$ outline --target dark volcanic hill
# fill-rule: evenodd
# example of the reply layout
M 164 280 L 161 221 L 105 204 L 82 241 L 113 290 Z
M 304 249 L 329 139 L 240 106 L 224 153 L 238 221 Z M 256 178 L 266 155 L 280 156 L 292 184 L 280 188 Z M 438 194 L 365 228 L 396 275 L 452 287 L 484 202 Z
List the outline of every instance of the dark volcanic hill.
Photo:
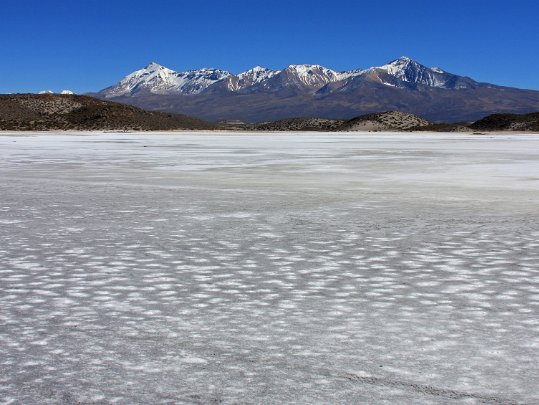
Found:
M 483 118 L 470 125 L 470 128 L 477 130 L 494 131 L 502 131 L 506 130 L 511 131 L 539 131 L 539 112 L 524 114 L 494 114 Z
M 344 120 L 338 120 L 314 118 L 292 118 L 257 124 L 253 126 L 253 130 L 264 131 L 335 131 L 343 124 Z
M 383 111 L 401 111 L 416 114 L 432 121 L 458 122 L 473 121 L 493 113 L 526 113 L 539 110 L 539 91 L 517 89 L 478 82 L 468 77 L 453 74 L 436 67 L 427 67 L 403 56 L 383 66 L 345 72 L 339 72 L 317 65 L 291 65 L 281 70 L 273 70 L 261 67 L 256 67 L 238 75 L 218 69 L 202 69 L 189 72 L 177 72 L 154 63 L 127 76 L 118 83 L 97 93 L 97 97 L 134 105 L 145 109 L 180 113 L 199 117 L 210 121 L 237 120 L 248 122 L 272 121 L 294 117 L 316 117 L 332 119 L 350 119 L 359 115 Z
M 414 128 L 418 128 L 428 126 L 432 123 L 416 115 L 397 111 L 388 111 L 388 112 L 368 114 L 354 118 L 346 122 L 337 129 L 340 131 L 395 131 L 410 130 Z
M 13 95 L 0 95 L 0 130 L 164 130 L 187 129 L 213 129 L 214 125 L 189 116 L 159 112 L 150 112 L 131 106 L 97 99 L 92 97 L 75 95 L 43 94 L 15 94 Z

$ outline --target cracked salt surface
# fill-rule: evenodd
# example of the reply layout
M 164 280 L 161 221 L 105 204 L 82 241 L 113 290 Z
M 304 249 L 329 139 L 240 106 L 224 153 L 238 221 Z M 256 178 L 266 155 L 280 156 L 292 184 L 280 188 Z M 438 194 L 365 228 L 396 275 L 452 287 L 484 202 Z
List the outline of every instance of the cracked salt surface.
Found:
M 155 135 L 151 134 L 0 137 L 0 399 L 2 403 L 373 403 L 539 403 L 539 137 L 387 134 L 365 135 L 310 134 L 297 136 L 208 134 Z

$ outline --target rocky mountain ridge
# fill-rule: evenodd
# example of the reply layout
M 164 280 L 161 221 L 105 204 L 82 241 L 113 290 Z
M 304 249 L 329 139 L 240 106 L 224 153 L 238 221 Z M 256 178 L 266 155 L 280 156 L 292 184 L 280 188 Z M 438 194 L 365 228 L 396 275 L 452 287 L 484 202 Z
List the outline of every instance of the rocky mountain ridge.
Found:
M 261 66 L 257 66 L 237 75 L 224 70 L 206 68 L 184 72 L 178 72 L 153 62 L 123 78 L 119 83 L 102 90 L 98 94 L 106 99 L 123 96 L 134 96 L 141 92 L 164 95 L 192 95 L 212 92 L 215 88 L 232 92 L 277 91 L 288 87 L 311 90 L 313 92 L 321 91 L 327 93 L 328 89 L 321 90 L 328 84 L 339 83 L 333 87 L 337 91 L 344 89 L 355 80 L 368 80 L 392 87 L 413 87 L 420 85 L 439 88 L 456 89 L 472 87 L 478 84 L 472 80 L 448 73 L 436 67 L 430 68 L 420 64 L 407 57 L 402 57 L 383 66 L 340 72 L 318 65 L 291 65 L 281 70 L 272 70 Z
M 478 82 L 468 77 L 450 73 L 438 67 L 427 67 L 407 57 L 401 57 L 383 66 L 340 72 L 318 65 L 291 65 L 281 70 L 274 70 L 258 66 L 236 75 L 224 70 L 206 68 L 187 72 L 178 72 L 154 63 L 128 75 L 116 84 L 91 95 L 100 98 L 137 106 L 144 109 L 185 114 L 211 121 L 238 120 L 249 122 L 273 121 L 297 117 L 314 117 L 343 120 L 350 119 L 359 115 L 384 111 L 401 111 L 422 116 L 429 120 L 449 122 L 474 121 L 492 113 L 524 113 L 539 111 L 539 91 L 519 89 Z

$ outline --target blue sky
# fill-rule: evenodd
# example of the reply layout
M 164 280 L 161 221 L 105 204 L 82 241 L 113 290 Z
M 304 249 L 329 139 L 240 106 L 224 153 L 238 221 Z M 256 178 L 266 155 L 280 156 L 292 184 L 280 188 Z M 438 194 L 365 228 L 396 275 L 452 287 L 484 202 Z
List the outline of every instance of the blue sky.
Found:
M 402 55 L 408 56 L 428 66 L 436 65 L 454 73 L 467 75 L 477 80 L 524 88 L 539 89 L 539 0 L 467 0 L 437 1 L 417 0 L 351 1 L 281 0 L 265 1 L 221 0 L 176 1 L 170 0 L 39 0 L 2 0 L 0 15 L 0 93 L 70 89 L 80 92 L 98 90 L 114 83 L 125 75 L 154 61 L 176 70 L 216 67 L 238 73 L 256 65 L 279 69 L 291 64 L 316 63 L 338 70 L 346 70 L 383 64 Z

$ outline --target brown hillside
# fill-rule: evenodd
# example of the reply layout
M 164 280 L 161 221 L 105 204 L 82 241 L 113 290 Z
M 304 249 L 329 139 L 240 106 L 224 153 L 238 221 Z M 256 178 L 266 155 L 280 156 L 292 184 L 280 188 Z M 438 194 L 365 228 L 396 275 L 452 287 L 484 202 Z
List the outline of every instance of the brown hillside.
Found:
M 345 121 L 339 120 L 317 118 L 291 118 L 270 122 L 257 124 L 254 128 L 255 130 L 266 131 L 334 131 Z
M 524 114 L 494 114 L 483 118 L 470 125 L 470 128 L 477 130 L 495 131 L 497 130 L 501 131 L 505 130 L 518 131 L 539 131 L 539 112 L 534 113 Z
M 0 130 L 144 130 L 213 129 L 214 125 L 192 117 L 178 114 L 146 111 L 136 107 L 97 99 L 89 96 L 48 94 L 8 94 L 0 95 Z
M 409 130 L 429 125 L 432 123 L 416 115 L 404 112 L 396 111 L 389 111 L 386 112 L 363 115 L 352 119 L 344 123 L 338 130 L 341 131 L 387 131 L 396 130 L 400 131 L 405 130 Z

